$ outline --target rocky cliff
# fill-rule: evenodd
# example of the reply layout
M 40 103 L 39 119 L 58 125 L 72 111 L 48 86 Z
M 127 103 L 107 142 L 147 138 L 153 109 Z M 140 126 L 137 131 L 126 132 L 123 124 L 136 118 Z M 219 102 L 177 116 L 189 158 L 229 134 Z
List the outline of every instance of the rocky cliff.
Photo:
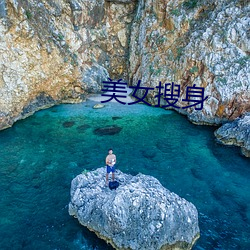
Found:
M 106 80 L 108 76 L 115 78 L 119 77 L 127 78 L 128 57 L 128 43 L 129 31 L 135 7 L 135 1 L 74 0 L 50 1 L 34 0 L 2 0 L 0 4 L 0 121 L 0 129 L 11 126 L 15 121 L 31 114 L 38 109 L 63 102 L 78 102 L 84 100 L 86 94 L 100 92 L 102 81 Z
M 243 113 L 250 110 L 250 49 L 249 32 L 250 18 L 248 14 L 250 10 L 250 6 L 247 1 L 219 0 L 213 1 L 199 0 L 159 0 L 155 1 L 149 0 L 139 0 L 139 2 L 132 29 L 130 48 L 130 78 L 133 85 L 137 84 L 139 79 L 143 85 L 156 89 L 148 94 L 148 99 L 152 104 L 157 104 L 157 99 L 153 97 L 159 91 L 155 88 L 160 82 L 180 85 L 180 97 L 173 96 L 173 99 L 178 99 L 176 111 L 187 114 L 191 121 L 201 124 L 212 124 L 219 123 L 224 120 L 234 119 Z M 205 94 L 208 98 L 204 103 L 203 110 L 195 110 L 195 106 L 185 109 L 181 108 L 194 103 L 185 101 L 187 87 L 195 85 L 204 88 Z M 172 93 L 178 96 L 177 86 Z M 162 104 L 167 104 L 162 95 Z
M 244 116 L 236 119 L 232 122 L 228 123 L 225 124 L 215 131 L 215 135 L 218 139 L 218 140 L 224 144 L 229 145 L 236 145 L 241 147 L 241 153 L 247 157 L 250 157 L 250 113 L 246 113 Z
M 116 249 L 152 250 L 173 249 L 191 249 L 193 245 L 199 236 L 198 218 L 198 214 L 194 205 L 166 189 L 155 178 L 141 174 L 134 176 L 128 175 L 118 171 L 116 176 L 121 185 L 115 190 L 111 190 L 105 186 L 105 168 L 100 168 L 94 171 L 79 175 L 73 179 L 71 186 L 71 201 L 69 205 L 69 214 L 76 217 L 81 224 L 97 234 L 97 236 L 105 240 L 109 243 Z

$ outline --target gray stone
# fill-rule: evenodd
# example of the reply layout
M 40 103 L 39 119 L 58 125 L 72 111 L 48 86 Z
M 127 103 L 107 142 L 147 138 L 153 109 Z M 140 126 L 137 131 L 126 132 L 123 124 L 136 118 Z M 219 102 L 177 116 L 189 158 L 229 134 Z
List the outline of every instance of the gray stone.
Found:
M 92 107 L 95 109 L 99 109 L 104 107 L 106 105 L 102 104 L 96 104 Z
M 89 93 L 96 93 L 101 92 L 102 84 L 102 82 L 108 79 L 109 75 L 106 69 L 103 67 L 97 64 L 95 64 L 90 67 L 85 69 L 83 72 L 82 85 L 82 89 L 83 89 Z
M 6 17 L 6 1 L 4 0 L 0 0 L 0 18 L 2 18 Z
M 116 178 L 120 185 L 116 190 L 111 190 L 105 186 L 105 168 L 99 168 L 99 169 L 79 175 L 71 181 L 71 201 L 69 205 L 69 214 L 77 218 L 79 222 L 90 230 L 95 232 L 97 236 L 105 240 L 109 243 L 116 249 L 156 250 L 159 249 L 190 249 L 199 236 L 198 215 L 196 208 L 193 204 L 164 188 L 156 178 L 141 174 L 134 176 L 125 174 L 118 170 L 116 173 Z
M 70 6 L 73 11 L 81 11 L 82 9 L 82 8 L 79 3 L 78 1 L 73 0 L 69 0 Z
M 224 144 L 231 145 L 236 145 L 241 147 L 241 151 L 245 156 L 250 157 L 250 111 L 243 116 L 244 117 L 238 118 L 232 122 L 228 123 L 225 124 L 215 131 L 215 135 L 218 139 L 218 140 Z
M 57 103 L 55 101 L 50 95 L 48 95 L 42 91 L 36 98 L 31 101 L 28 105 L 23 108 L 22 116 L 24 116 L 28 114 L 33 113 L 38 110 L 45 107 L 50 107 Z

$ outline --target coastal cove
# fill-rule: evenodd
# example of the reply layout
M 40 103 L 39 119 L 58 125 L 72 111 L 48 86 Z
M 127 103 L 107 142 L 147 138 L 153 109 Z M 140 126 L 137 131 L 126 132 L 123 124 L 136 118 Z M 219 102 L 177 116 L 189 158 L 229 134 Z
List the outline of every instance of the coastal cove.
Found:
M 217 143 L 213 133 L 217 127 L 211 126 L 198 126 L 190 123 L 186 117 L 175 112 L 139 104 L 129 106 L 116 103 L 107 103 L 103 109 L 92 109 L 96 102 L 88 100 L 84 103 L 76 104 L 64 104 L 40 111 L 25 119 L 17 122 L 12 127 L 0 132 L 0 184 L 2 192 L 0 206 L 0 232 L 1 238 L 0 249 L 61 249 L 111 250 L 113 248 L 83 227 L 73 218 L 68 213 L 69 194 L 71 181 L 75 176 L 82 172 L 102 167 L 104 171 L 105 158 L 108 148 L 112 147 L 117 157 L 117 168 L 125 173 L 135 175 L 140 173 L 151 175 L 159 180 L 164 187 L 193 203 L 199 212 L 199 225 L 201 232 L 200 238 L 194 248 L 195 250 L 216 249 L 224 250 L 237 249 L 250 249 L 250 182 L 250 159 L 240 155 L 240 148 L 225 146 Z

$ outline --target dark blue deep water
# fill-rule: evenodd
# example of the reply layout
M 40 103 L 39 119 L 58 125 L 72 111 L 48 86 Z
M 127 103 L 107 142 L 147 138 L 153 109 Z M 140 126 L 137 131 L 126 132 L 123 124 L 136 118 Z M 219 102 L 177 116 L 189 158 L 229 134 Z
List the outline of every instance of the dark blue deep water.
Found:
M 104 166 L 104 161 L 108 148 L 113 148 L 118 160 L 117 165 L 120 170 L 134 175 L 140 172 L 157 177 L 165 187 L 191 202 L 196 206 L 199 212 L 199 221 L 201 232 L 201 236 L 194 248 L 195 250 L 234 249 L 250 249 L 250 160 L 240 155 L 239 149 L 235 147 L 227 147 L 216 143 L 213 133 L 216 127 L 196 126 L 187 121 L 186 117 L 171 111 L 140 105 L 125 106 L 117 103 L 108 103 L 104 109 L 93 109 L 93 100 L 82 104 L 56 106 L 46 110 L 40 111 L 28 118 L 18 122 L 11 128 L 0 132 L 0 249 L 47 249 L 62 249 L 111 250 L 112 248 L 93 234 L 78 224 L 77 220 L 69 216 L 67 206 L 70 199 L 69 195 L 71 180 L 85 169 L 89 170 Z M 119 133 L 112 135 L 95 135 L 94 130 L 109 125 L 115 125 L 122 128 Z

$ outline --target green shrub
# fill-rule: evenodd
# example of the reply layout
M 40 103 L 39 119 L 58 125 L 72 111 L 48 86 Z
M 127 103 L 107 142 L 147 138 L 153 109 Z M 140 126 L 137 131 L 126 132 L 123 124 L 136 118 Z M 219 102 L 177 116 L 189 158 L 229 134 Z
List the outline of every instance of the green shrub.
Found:
M 28 10 L 26 10 L 25 13 L 27 17 L 27 19 L 31 19 L 32 17 L 32 15 L 30 11 Z
M 220 76 L 217 80 L 222 83 L 225 84 L 227 82 L 226 78 L 222 78 Z
M 152 64 L 151 64 L 149 68 L 149 73 L 152 74 L 154 73 L 154 68 Z
M 183 3 L 183 7 L 185 7 L 187 9 L 192 9 L 196 7 L 198 2 L 198 0 L 187 0 Z
M 238 59 L 235 60 L 234 63 L 238 63 L 242 66 L 246 64 L 250 59 L 250 56 L 246 56 L 242 57 Z
M 189 71 L 191 72 L 189 73 L 195 73 L 199 71 L 197 70 L 199 70 L 197 66 L 193 66 Z
M 159 45 L 163 44 L 167 39 L 165 36 L 161 36 L 163 37 L 159 37 L 156 41 L 156 44 Z
M 179 60 L 180 58 L 183 54 L 184 47 L 183 49 L 183 47 L 179 47 L 178 49 L 177 47 L 177 55 L 175 59 Z
M 60 33 L 58 34 L 58 38 L 60 41 L 64 40 L 64 36 Z
M 158 69 L 153 73 L 158 76 L 161 74 L 162 70 L 160 67 L 159 69 Z
M 172 9 L 171 11 L 170 9 L 170 14 L 174 15 L 175 16 L 180 16 L 181 13 L 179 9 Z

